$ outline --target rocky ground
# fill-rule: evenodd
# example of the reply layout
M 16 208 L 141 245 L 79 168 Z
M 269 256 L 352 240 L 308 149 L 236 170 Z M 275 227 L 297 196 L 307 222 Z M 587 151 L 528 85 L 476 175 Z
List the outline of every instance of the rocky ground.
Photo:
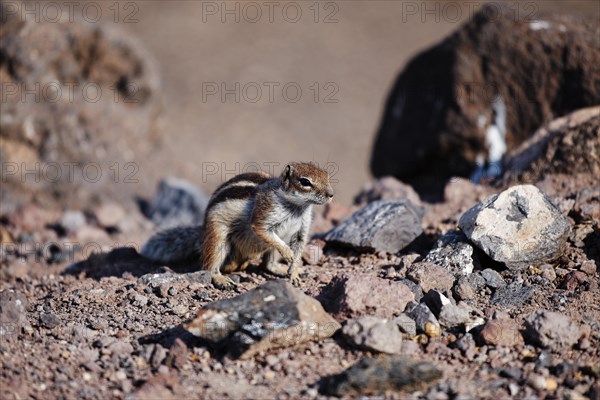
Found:
M 349 208 L 336 202 L 319 211 L 314 225 L 316 237 L 305 251 L 301 291 L 321 302 L 333 322 L 332 330 L 318 337 L 291 336 L 275 347 L 271 342 L 239 358 L 239 325 L 226 332 L 224 342 L 199 338 L 186 330 L 200 308 L 207 306 L 246 318 L 245 324 L 268 326 L 240 296 L 277 279 L 254 268 L 235 275 L 240 287 L 234 292 L 214 290 L 205 273 L 189 271 L 194 266 L 161 266 L 140 258 L 135 248 L 153 233 L 154 224 L 140 212 L 109 203 L 88 209 L 61 212 L 29 206 L 0 218 L 2 241 L 0 384 L 2 398 L 187 398 L 310 398 L 380 392 L 381 398 L 595 398 L 599 395 L 600 295 L 597 267 L 600 262 L 600 191 L 591 174 L 566 175 L 550 174 L 536 185 L 549 195 L 550 203 L 532 186 L 512 186 L 528 194 L 529 203 L 516 205 L 524 215 L 521 220 L 511 217 L 510 190 L 497 197 L 490 208 L 509 213 L 504 222 L 518 231 L 495 243 L 494 252 L 485 247 L 484 232 L 469 230 L 468 220 L 482 218 L 483 213 L 469 209 L 490 194 L 502 192 L 502 186 L 481 186 L 457 177 L 446 186 L 444 203 L 422 203 L 411 188 L 391 179 L 374 182 L 357 197 L 357 205 Z M 391 202 L 402 204 L 371 215 L 372 222 L 382 217 L 387 222 L 378 228 L 362 227 L 362 246 L 342 245 L 354 219 L 345 219 L 366 203 L 371 210 Z M 514 254 L 519 263 L 494 261 L 486 252 L 497 257 L 531 220 L 531 229 L 551 228 L 529 237 L 530 242 Z M 302 301 L 286 288 L 287 303 L 273 301 L 258 308 L 297 316 L 281 324 L 285 327 L 305 318 Z M 419 226 L 405 229 L 400 237 L 376 232 L 388 226 L 397 227 L 400 221 Z M 337 375 L 358 362 L 370 363 L 369 356 L 379 356 L 379 364 Z M 512 228 L 495 221 L 492 232 Z M 219 300 L 236 298 L 233 310 Z M 321 235 L 336 224 L 339 234 Z M 391 377 L 398 370 L 408 383 Z M 384 353 L 399 354 L 402 358 L 381 357 Z M 427 362 L 415 367 L 407 359 Z M 491 228 L 479 219 L 478 229 Z
M 298 289 L 254 266 L 231 277 L 239 284 L 235 291 L 217 291 L 196 264 L 161 265 L 142 258 L 138 251 L 149 237 L 164 227 L 201 223 L 208 198 L 201 189 L 182 179 L 164 179 L 153 198 L 140 198 L 114 178 L 98 182 L 48 179 L 49 166 L 67 159 L 78 162 L 76 172 L 94 159 L 107 172 L 116 160 L 121 169 L 136 156 L 148 159 L 166 131 L 156 122 L 164 101 L 152 59 L 135 43 L 104 27 L 75 24 L 36 24 L 14 15 L 1 25 L 0 78 L 13 89 L 35 83 L 96 82 L 105 89 L 116 86 L 123 102 L 101 101 L 95 107 L 76 98 L 71 104 L 40 102 L 22 104 L 17 91 L 1 109 L 0 155 L 4 163 L 0 199 L 0 395 L 1 399 L 42 398 L 279 398 L 360 397 L 416 399 L 524 398 L 600 398 L 600 185 L 600 114 L 597 85 L 597 26 L 566 17 L 516 25 L 503 20 L 495 25 L 481 15 L 431 52 L 435 55 L 446 48 L 467 64 L 440 67 L 462 81 L 498 84 L 500 100 L 528 82 L 530 71 L 548 66 L 547 81 L 526 110 L 518 102 L 481 101 L 461 107 L 441 106 L 443 126 L 421 135 L 431 113 L 393 112 L 403 97 L 407 78 L 399 79 L 389 98 L 374 154 L 383 151 L 374 175 L 404 175 L 402 162 L 415 157 L 435 170 L 408 171 L 415 187 L 435 189 L 435 195 L 419 196 L 412 187 L 389 176 L 367 183 L 351 204 L 338 200 L 315 211 L 311 240 L 303 255 L 302 283 Z M 431 110 L 429 94 L 451 89 L 445 86 L 408 88 L 428 98 L 409 97 L 406 109 Z M 432 82 L 419 66 L 431 53 L 417 58 L 406 70 L 411 82 Z M 42 165 L 27 180 L 14 165 Z M 409 144 L 414 138 L 439 145 L 424 152 Z M 197 147 L 188 146 L 187 153 L 182 158 L 197 161 Z M 357 164 L 353 153 L 335 146 L 339 154 Z M 131 79 L 143 84 L 134 94 L 126 88 Z M 450 175 L 473 172 L 471 180 Z M 504 33 L 529 36 L 522 42 Z M 256 154 L 245 149 L 241 161 Z M 155 162 L 156 168 L 170 170 L 169 165 Z M 333 143 L 348 141 L 332 134 Z M 0 8 L 13 3 L 0 0 Z M 470 49 L 479 42 L 479 53 Z

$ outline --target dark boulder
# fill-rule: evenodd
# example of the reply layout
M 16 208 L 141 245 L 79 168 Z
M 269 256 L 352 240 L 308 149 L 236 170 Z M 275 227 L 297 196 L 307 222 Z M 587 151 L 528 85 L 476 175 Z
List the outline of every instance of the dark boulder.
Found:
M 514 149 L 544 124 L 571 111 L 600 103 L 600 50 L 600 24 L 597 18 L 579 19 L 572 16 L 547 15 L 535 21 L 515 14 L 508 6 L 493 4 L 482 7 L 470 21 L 441 43 L 415 57 L 400 74 L 389 96 L 372 155 L 371 170 L 375 176 L 392 175 L 412 185 L 421 192 L 441 189 L 444 181 L 453 176 L 471 176 L 477 179 L 483 174 L 499 175 L 501 159 L 506 150 Z

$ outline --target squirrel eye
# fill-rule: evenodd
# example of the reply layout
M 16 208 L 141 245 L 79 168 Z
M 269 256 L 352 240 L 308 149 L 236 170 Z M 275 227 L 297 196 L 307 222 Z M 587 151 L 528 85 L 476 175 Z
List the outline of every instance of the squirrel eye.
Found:
M 304 178 L 300 178 L 299 181 L 302 186 L 308 187 L 312 187 L 312 184 L 308 179 Z

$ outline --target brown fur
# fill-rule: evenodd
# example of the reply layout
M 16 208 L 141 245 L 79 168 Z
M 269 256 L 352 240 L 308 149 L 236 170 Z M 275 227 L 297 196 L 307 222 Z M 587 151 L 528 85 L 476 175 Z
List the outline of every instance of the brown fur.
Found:
M 222 184 L 212 195 L 206 210 L 204 226 L 199 228 L 176 228 L 158 233 L 145 244 L 141 254 L 148 258 L 165 263 L 177 262 L 192 256 L 198 257 L 202 268 L 211 272 L 213 284 L 221 288 L 229 288 L 235 285 L 233 281 L 221 274 L 244 270 L 254 260 L 262 257 L 261 267 L 274 275 L 289 276 L 293 283 L 299 283 L 298 266 L 301 262 L 301 254 L 308 237 L 311 220 L 312 205 L 325 203 L 334 197 L 327 172 L 310 163 L 289 163 L 278 177 L 271 177 L 264 173 L 248 173 L 239 175 Z M 287 266 L 276 263 L 276 252 L 282 256 Z
M 264 268 L 273 273 L 282 274 L 282 268 L 274 264 L 274 251 L 277 251 L 288 265 L 287 273 L 295 284 L 299 279 L 297 270 L 302 250 L 307 240 L 310 223 L 312 204 L 323 204 L 334 197 L 327 172 L 313 164 L 305 163 L 291 163 L 286 166 L 279 178 L 270 178 L 265 174 L 243 174 L 235 177 L 221 185 L 210 199 L 205 218 L 204 239 L 201 248 L 201 268 L 211 271 L 213 283 L 218 287 L 227 288 L 235 285 L 230 279 L 223 276 L 222 272 L 228 273 L 245 269 L 252 260 L 262 256 Z M 311 182 L 309 187 L 301 183 Z

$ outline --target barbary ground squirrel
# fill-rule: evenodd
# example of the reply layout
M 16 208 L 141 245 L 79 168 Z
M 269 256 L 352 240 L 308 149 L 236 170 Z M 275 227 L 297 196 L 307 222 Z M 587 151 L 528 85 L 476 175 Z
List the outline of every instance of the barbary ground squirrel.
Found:
M 301 254 L 306 243 L 312 218 L 312 204 L 322 205 L 331 200 L 334 194 L 326 171 L 311 163 L 289 163 L 279 177 L 272 177 L 265 173 L 246 173 L 238 175 L 221 185 L 212 195 L 207 206 L 204 223 L 202 227 L 182 227 L 159 232 L 144 245 L 141 251 L 142 256 L 152 260 L 168 264 L 199 257 L 202 269 L 210 271 L 213 284 L 220 289 L 229 289 L 236 285 L 233 280 L 221 274 L 244 270 L 250 262 L 262 256 L 261 267 L 278 276 L 289 276 L 292 283 L 296 285 L 300 283 L 298 266 L 301 262 Z M 276 262 L 275 249 L 289 266 L 284 266 Z

